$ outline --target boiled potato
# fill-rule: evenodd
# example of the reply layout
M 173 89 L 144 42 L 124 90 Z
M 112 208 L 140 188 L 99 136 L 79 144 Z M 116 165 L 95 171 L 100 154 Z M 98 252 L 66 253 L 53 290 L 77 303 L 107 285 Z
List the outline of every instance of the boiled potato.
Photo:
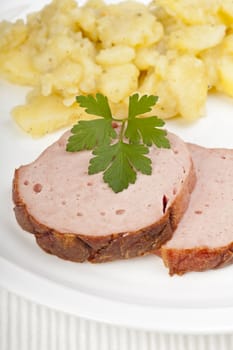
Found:
M 62 35 L 59 35 L 58 37 L 48 40 L 45 47 L 32 58 L 32 63 L 35 69 L 43 74 L 51 71 L 56 68 L 63 63 L 65 59 L 69 57 L 72 51 L 75 44 L 73 39 Z
M 53 94 L 48 97 L 40 96 L 34 96 L 28 99 L 27 104 L 23 106 L 18 106 L 14 108 L 13 112 L 13 117 L 19 125 L 23 130 L 29 133 L 33 136 L 41 136 L 48 133 L 70 124 L 74 123 L 74 121 L 78 119 L 74 109 L 65 107 L 62 103 L 61 99 Z
M 0 43 L 1 51 L 8 50 L 15 48 L 22 44 L 23 44 L 27 37 L 28 33 L 28 29 L 27 27 L 22 20 L 17 20 L 14 24 L 11 23 L 7 21 L 4 21 L 0 23 L 0 33 L 3 33 L 0 37 Z
M 218 89 L 223 92 L 233 97 L 233 58 L 230 56 L 224 56 L 220 61 L 218 66 L 219 74 L 219 83 L 217 86 Z
M 18 106 L 14 108 L 12 113 L 14 118 L 19 126 L 26 132 L 30 134 L 35 137 L 42 136 L 55 130 L 57 130 L 65 126 L 74 124 L 78 119 L 92 119 L 92 116 L 86 113 L 83 108 L 79 107 L 77 103 L 72 103 L 74 104 L 68 107 L 63 105 L 61 98 L 55 95 L 51 95 L 48 97 L 38 95 L 34 93 L 28 96 L 27 104 L 22 106 Z
M 100 92 L 108 96 L 111 102 L 118 103 L 124 99 L 124 97 L 128 96 L 133 93 L 137 89 L 138 85 L 138 78 L 139 72 L 135 65 L 128 63 L 129 64 L 124 64 L 117 66 L 111 66 L 106 68 L 100 77 L 99 82 L 99 88 Z
M 219 47 L 216 47 L 201 53 L 200 58 L 201 58 L 203 63 L 204 63 L 206 73 L 207 75 L 208 87 L 208 91 L 215 90 L 217 86 L 219 81 L 218 62 L 220 54 L 220 52 Z
M 81 93 L 82 92 L 88 94 L 92 94 L 98 92 L 99 88 L 98 84 L 98 80 L 102 72 L 102 68 L 95 63 L 91 58 L 87 58 L 82 61 L 83 71 L 83 78 L 80 83 L 79 85 Z
M 152 44 L 160 40 L 163 34 L 163 27 L 149 11 L 145 5 L 135 2 L 132 6 L 132 2 L 123 2 L 116 5 L 109 5 L 108 10 L 105 15 L 99 18 L 97 22 L 97 27 L 98 35 L 104 47 L 110 47 L 114 45 L 147 46 Z
M 221 44 L 211 50 L 208 51 L 201 56 L 204 63 L 205 63 L 208 76 L 209 85 L 217 90 L 222 92 L 230 96 L 233 96 L 233 74 L 232 76 L 233 61 L 232 57 L 233 51 L 233 35 L 229 34 L 222 40 Z
M 135 55 L 135 51 L 132 47 L 124 45 L 118 45 L 110 48 L 102 49 L 96 57 L 96 62 L 104 66 L 109 65 L 118 65 L 131 62 L 134 59 Z
M 33 67 L 31 58 L 30 53 L 26 47 L 22 46 L 20 50 L 16 49 L 10 50 L 4 53 L 0 52 L 0 74 L 5 77 L 10 81 L 14 83 L 17 83 L 22 85 L 35 86 L 39 83 L 39 72 Z
M 220 47 L 222 51 L 222 55 L 232 55 L 233 53 L 233 34 L 230 34 L 226 35 L 224 39 L 223 39 Z
M 98 41 L 97 24 L 97 20 L 99 12 L 96 8 L 90 7 L 89 8 L 90 4 L 89 6 L 82 8 L 77 8 L 74 13 L 75 18 L 76 22 L 80 27 L 83 32 L 93 41 L 96 42 Z
M 172 32 L 168 40 L 168 44 L 172 49 L 176 49 L 192 53 L 198 53 L 201 51 L 214 47 L 220 43 L 223 39 L 225 35 L 225 31 L 226 29 L 224 25 L 210 25 L 208 24 L 206 25 L 182 26 L 181 29 Z
M 204 65 L 201 60 L 191 56 L 185 55 L 178 58 L 170 64 L 167 74 L 167 78 L 169 83 L 170 88 L 177 102 L 179 114 L 184 118 L 188 120 L 193 120 L 197 118 L 197 116 L 203 115 L 204 110 L 203 109 L 205 101 L 207 97 L 208 82 L 206 73 Z M 189 79 L 185 78 L 189 75 Z
M 25 22 L 21 20 L 11 23 L 6 21 L 0 22 L 0 75 L 15 83 L 32 86 L 34 90 L 28 97 L 24 106 L 16 107 L 13 112 L 14 118 L 22 128 L 33 135 L 41 135 L 69 124 L 78 118 L 91 118 L 74 101 L 78 94 L 95 94 L 100 91 L 107 96 L 114 114 L 122 118 L 127 112 L 129 95 L 137 91 L 141 94 L 153 94 L 160 97 L 152 112 L 164 119 L 178 116 L 190 120 L 200 117 L 203 113 L 208 90 L 215 89 L 233 97 L 233 62 L 233 36 L 232 32 L 233 16 L 232 0 L 176 0 L 155 0 L 148 5 L 132 1 L 128 1 L 107 5 L 101 0 L 90 0 L 82 7 L 74 0 L 54 0 L 38 12 L 29 14 Z
M 151 47 L 143 47 L 137 48 L 134 61 L 138 69 L 139 69 L 143 71 L 147 70 L 155 65 L 155 63 L 158 58 L 159 54 L 158 52 L 154 46 L 149 46 Z
M 78 94 L 79 90 L 78 87 L 81 80 L 83 72 L 82 65 L 68 60 L 66 61 L 50 73 L 45 73 L 41 78 L 41 91 L 43 96 L 49 96 L 50 94 L 59 93 L 63 96 L 67 97 L 71 95 Z
M 176 99 L 171 89 L 167 80 L 161 78 L 161 76 L 152 68 L 144 78 L 139 88 L 139 92 L 142 93 L 151 94 L 155 95 L 159 97 L 158 101 L 155 106 L 152 107 L 152 113 L 160 118 L 165 119 L 173 117 L 177 115 L 178 111 Z
M 155 0 L 157 5 L 162 6 L 168 14 L 187 24 L 206 24 L 204 23 L 212 24 L 219 23 L 218 12 L 220 7 L 221 1 L 217 0 L 175 0 L 177 1 L 171 0 Z
M 233 26 L 233 2 L 230 0 L 225 0 L 220 2 L 220 12 L 221 20 L 227 25 L 231 27 Z

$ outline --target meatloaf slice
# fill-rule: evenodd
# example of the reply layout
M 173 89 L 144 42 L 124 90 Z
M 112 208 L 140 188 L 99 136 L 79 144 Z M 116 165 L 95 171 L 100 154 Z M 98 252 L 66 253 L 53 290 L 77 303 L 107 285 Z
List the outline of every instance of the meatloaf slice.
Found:
M 23 229 L 34 234 L 39 245 L 47 252 L 68 260 L 80 262 L 87 260 L 94 262 L 101 262 L 143 255 L 154 249 L 158 248 L 170 238 L 188 205 L 189 198 L 195 182 L 195 175 L 189 150 L 185 143 L 173 134 L 169 134 L 172 149 L 165 149 L 151 148 L 150 155 L 152 159 L 153 172 L 151 176 L 138 173 L 136 183 L 122 192 L 116 194 L 103 182 L 102 174 L 88 175 L 87 172 L 91 151 L 85 151 L 74 153 L 70 153 L 65 150 L 69 133 L 65 133 L 59 140 L 49 147 L 33 163 L 16 169 L 13 184 L 13 198 L 15 205 L 15 214 L 18 222 Z
M 188 208 L 183 217 L 171 240 L 164 245 L 161 249 L 161 253 L 164 263 L 169 269 L 170 275 L 177 274 L 181 275 L 189 271 L 202 271 L 220 267 L 233 262 L 233 161 L 233 150 L 221 149 L 208 149 L 194 145 L 190 145 L 189 148 L 191 152 L 197 176 L 197 182 L 190 201 Z

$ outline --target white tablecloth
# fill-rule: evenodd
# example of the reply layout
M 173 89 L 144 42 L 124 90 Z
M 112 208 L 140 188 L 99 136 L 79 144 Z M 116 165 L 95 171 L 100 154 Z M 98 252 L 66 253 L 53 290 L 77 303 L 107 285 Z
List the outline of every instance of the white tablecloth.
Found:
M 155 350 L 233 350 L 233 334 L 223 335 L 189 335 L 161 334 L 153 332 L 147 332 L 117 327 L 86 320 L 47 308 L 47 307 L 36 304 L 21 297 L 0 288 L 0 350 Z

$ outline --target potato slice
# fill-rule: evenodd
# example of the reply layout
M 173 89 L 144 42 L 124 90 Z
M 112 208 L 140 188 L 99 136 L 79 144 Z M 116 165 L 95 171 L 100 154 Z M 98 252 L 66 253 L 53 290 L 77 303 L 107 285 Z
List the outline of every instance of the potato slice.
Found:
M 131 62 L 134 58 L 135 56 L 135 52 L 134 48 L 131 47 L 126 45 L 118 45 L 110 48 L 102 49 L 96 57 L 96 59 L 97 63 L 103 65 L 103 66 L 114 65 L 118 65 Z
M 178 57 L 175 61 L 171 63 L 168 69 L 167 75 L 167 79 L 172 92 L 176 99 L 178 107 L 179 112 L 182 117 L 188 120 L 194 120 L 203 115 L 205 103 L 207 96 L 208 83 L 207 76 L 203 62 L 201 60 L 191 56 L 186 55 Z
M 193 1 L 187 0 L 156 0 L 156 4 L 162 6 L 168 14 L 182 21 L 187 24 L 206 24 L 204 23 L 214 24 L 219 23 L 218 13 L 221 1 L 217 0 L 191 0 Z
M 21 50 L 14 49 L 6 52 L 0 52 L 0 71 L 2 75 L 10 81 L 21 85 L 34 86 L 38 85 L 39 79 L 39 73 L 33 68 L 31 60 L 30 53 L 27 49 L 22 47 Z
M 217 45 L 221 42 L 225 35 L 225 31 L 226 29 L 224 25 L 209 25 L 207 24 L 205 25 L 185 26 L 178 30 L 171 33 L 168 42 L 168 46 L 174 49 L 185 51 L 191 53 L 197 53 L 204 50 L 211 48 Z
M 148 8 L 144 5 L 136 2 L 125 1 L 116 5 L 109 5 L 106 9 L 106 14 L 98 19 L 97 26 L 98 35 L 104 47 L 110 47 L 116 45 L 128 45 L 133 47 L 138 46 L 147 46 L 159 41 L 163 35 L 163 27 L 150 12 Z
M 99 82 L 99 89 L 103 94 L 108 96 L 111 102 L 118 103 L 123 100 L 131 94 L 137 89 L 138 85 L 138 78 L 139 72 L 137 68 L 136 68 L 134 64 L 128 63 L 129 64 L 124 64 L 117 66 L 111 66 L 105 69 L 100 77 Z
M 72 105 L 74 106 L 68 107 L 64 106 L 60 97 L 55 95 L 51 95 L 47 97 L 39 95 L 33 95 L 29 96 L 26 104 L 22 106 L 16 106 L 12 112 L 13 117 L 19 126 L 26 132 L 30 134 L 35 137 L 42 136 L 53 131 L 63 127 L 69 125 L 73 124 L 78 118 L 82 117 L 83 109 L 79 108 L 77 104 Z
M 233 58 L 230 56 L 223 56 L 219 62 L 218 66 L 219 78 L 219 84 L 217 85 L 217 89 L 227 94 L 232 97 L 233 97 Z

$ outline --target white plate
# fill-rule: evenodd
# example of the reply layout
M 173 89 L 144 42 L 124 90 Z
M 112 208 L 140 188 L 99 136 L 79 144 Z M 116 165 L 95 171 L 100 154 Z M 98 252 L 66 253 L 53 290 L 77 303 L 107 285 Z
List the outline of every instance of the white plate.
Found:
M 35 302 L 88 319 L 135 328 L 169 332 L 196 333 L 233 332 L 233 265 L 220 270 L 197 273 L 189 273 L 182 277 L 170 277 L 159 258 L 152 256 L 124 261 L 120 261 L 97 265 L 86 263 L 81 264 L 64 261 L 43 252 L 36 244 L 33 236 L 22 231 L 15 221 L 11 196 L 11 186 L 14 170 L 17 166 L 31 161 L 48 145 L 57 139 L 61 132 L 37 140 L 33 140 L 21 132 L 11 120 L 10 113 L 12 106 L 23 101 L 26 90 L 3 82 L 0 82 L 0 128 L 1 132 L 0 145 L 1 182 L 0 191 L 1 204 L 0 213 L 0 285 Z M 233 100 L 220 96 L 210 97 L 207 106 L 207 116 L 188 126 L 176 121 L 168 122 L 168 128 L 181 136 L 184 140 L 198 143 L 205 146 L 222 147 L 233 147 L 232 135 L 233 125 Z M 22 2 L 17 1 L 17 5 Z

